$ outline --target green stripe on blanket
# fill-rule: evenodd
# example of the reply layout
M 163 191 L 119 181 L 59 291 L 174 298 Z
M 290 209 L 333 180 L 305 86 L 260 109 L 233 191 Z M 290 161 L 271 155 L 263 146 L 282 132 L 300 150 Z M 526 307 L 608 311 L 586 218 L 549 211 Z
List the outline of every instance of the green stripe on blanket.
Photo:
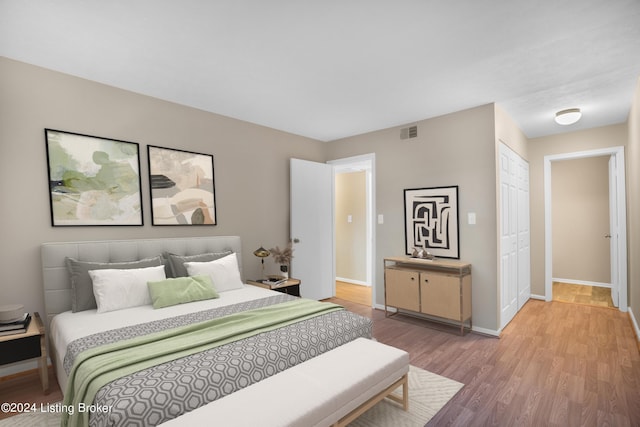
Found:
M 116 379 L 153 366 L 223 345 L 326 313 L 343 309 L 340 305 L 304 299 L 299 299 L 231 315 L 102 346 L 89 349 L 78 355 L 70 373 L 63 405 L 71 405 L 75 409 L 72 414 L 63 413 L 62 426 L 88 426 L 89 412 L 78 412 L 81 403 L 86 407 L 92 404 L 98 390 L 108 383 Z

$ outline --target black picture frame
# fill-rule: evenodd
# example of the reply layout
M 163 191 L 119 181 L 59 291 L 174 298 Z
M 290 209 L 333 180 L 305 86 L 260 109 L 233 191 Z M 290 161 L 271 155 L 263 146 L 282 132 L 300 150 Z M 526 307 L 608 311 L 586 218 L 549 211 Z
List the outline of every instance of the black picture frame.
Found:
M 459 239 L 458 186 L 446 186 L 444 187 L 436 187 L 409 189 L 404 189 L 405 231 L 405 250 L 407 255 L 412 255 L 415 249 L 423 249 L 436 257 L 460 259 Z
M 217 225 L 217 218 L 215 194 L 214 163 L 213 155 L 151 145 L 147 145 L 149 179 L 152 219 L 152 226 L 196 226 Z
M 51 223 L 55 227 L 80 226 L 143 226 L 143 211 L 141 187 L 139 146 L 137 143 L 52 129 L 45 129 Z

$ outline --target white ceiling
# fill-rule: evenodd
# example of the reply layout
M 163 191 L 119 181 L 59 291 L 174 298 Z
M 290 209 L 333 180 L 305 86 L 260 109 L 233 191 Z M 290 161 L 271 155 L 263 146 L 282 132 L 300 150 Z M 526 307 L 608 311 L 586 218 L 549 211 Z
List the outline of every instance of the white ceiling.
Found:
M 634 89 L 640 75 L 640 0 L 452 0 L 99 0 L 0 0 L 0 55 L 121 88 L 316 139 L 326 141 L 413 122 L 496 101 L 513 119 L 529 138 L 626 121 Z M 553 122 L 554 111 L 580 106 L 584 118 L 574 126 L 562 127 Z

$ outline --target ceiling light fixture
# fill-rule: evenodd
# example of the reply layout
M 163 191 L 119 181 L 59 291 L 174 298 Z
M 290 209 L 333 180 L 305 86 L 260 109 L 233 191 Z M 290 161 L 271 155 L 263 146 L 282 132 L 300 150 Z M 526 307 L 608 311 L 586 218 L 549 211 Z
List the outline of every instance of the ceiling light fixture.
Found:
M 575 123 L 580 119 L 582 114 L 580 108 L 570 108 L 572 109 L 567 109 L 556 112 L 555 119 L 556 123 L 563 125 L 570 125 Z

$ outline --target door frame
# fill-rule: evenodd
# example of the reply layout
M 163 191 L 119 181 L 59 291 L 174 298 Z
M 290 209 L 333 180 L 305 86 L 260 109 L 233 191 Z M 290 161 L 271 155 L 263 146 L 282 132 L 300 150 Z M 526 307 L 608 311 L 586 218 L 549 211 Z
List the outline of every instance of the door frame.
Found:
M 371 293 L 372 297 L 371 306 L 375 306 L 376 296 L 375 249 L 376 243 L 374 222 L 376 205 L 375 198 L 375 153 L 360 155 L 328 161 L 326 162 L 333 166 L 333 177 L 335 183 L 335 174 L 342 173 L 352 170 L 364 170 L 366 173 L 366 209 L 367 213 L 366 224 L 367 241 L 366 248 L 366 272 L 367 282 L 371 284 Z M 335 246 L 335 237 L 333 250 L 334 264 L 336 251 Z M 335 206 L 333 213 L 334 229 L 335 234 Z M 335 191 L 333 197 L 335 198 Z
M 614 159 L 616 166 L 616 172 L 613 178 L 615 182 L 609 185 L 615 185 L 618 197 L 616 206 L 610 206 L 610 210 L 615 207 L 616 212 L 610 212 L 610 215 L 617 215 L 619 228 L 617 243 L 617 259 L 610 267 L 617 270 L 619 301 L 619 311 L 627 312 L 627 246 L 626 213 L 625 166 L 624 147 L 618 146 L 607 148 L 544 156 L 544 192 L 545 214 L 545 301 L 552 301 L 552 214 L 551 197 L 552 193 L 551 176 L 551 163 L 557 161 L 586 158 L 590 157 L 609 156 Z

